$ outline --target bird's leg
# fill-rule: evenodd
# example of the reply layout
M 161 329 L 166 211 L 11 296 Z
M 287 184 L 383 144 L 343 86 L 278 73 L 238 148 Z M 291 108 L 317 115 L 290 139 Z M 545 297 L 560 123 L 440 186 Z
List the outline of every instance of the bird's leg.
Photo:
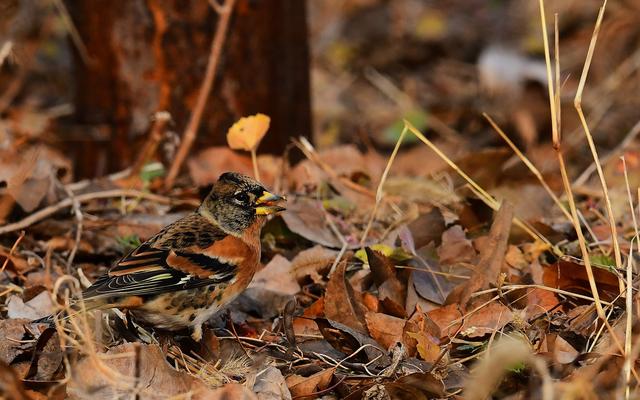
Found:
M 200 323 L 193 326 L 193 331 L 191 335 L 192 339 L 197 342 L 200 342 L 203 336 L 202 323 Z

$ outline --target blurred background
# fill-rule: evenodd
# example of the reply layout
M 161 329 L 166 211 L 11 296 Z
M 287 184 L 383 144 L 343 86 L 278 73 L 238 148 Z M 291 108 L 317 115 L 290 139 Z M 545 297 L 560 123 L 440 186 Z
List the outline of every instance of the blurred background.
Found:
M 355 143 L 361 150 L 390 151 L 400 134 L 404 117 L 453 155 L 503 144 L 481 114 L 486 111 L 546 173 L 555 169 L 551 155 L 549 113 L 538 1 L 454 0 L 448 2 L 420 0 L 236 0 L 212 87 L 197 133 L 193 156 L 206 147 L 226 144 L 225 132 L 237 118 L 260 112 L 271 116 L 271 129 L 258 152 L 282 155 L 293 137 L 307 136 L 321 149 L 340 143 Z M 200 91 L 218 21 L 218 3 L 201 0 L 49 0 L 3 0 L 0 5 L 0 182 L 44 176 L 52 171 L 64 182 L 103 176 L 132 166 L 149 138 L 157 111 L 169 112 L 171 119 L 154 156 L 166 166 L 172 161 Z M 626 138 L 639 117 L 640 3 L 632 0 L 612 2 L 607 10 L 582 104 L 598 145 L 605 153 Z M 553 45 L 553 15 L 559 14 L 562 125 L 572 173 L 578 176 L 590 162 L 572 103 L 600 3 L 594 0 L 547 1 L 550 40 Z M 404 173 L 420 175 L 433 172 L 416 161 L 428 148 L 406 146 L 418 156 L 399 166 Z M 37 158 L 47 160 L 26 172 L 19 169 Z M 293 161 L 302 155 L 291 153 Z

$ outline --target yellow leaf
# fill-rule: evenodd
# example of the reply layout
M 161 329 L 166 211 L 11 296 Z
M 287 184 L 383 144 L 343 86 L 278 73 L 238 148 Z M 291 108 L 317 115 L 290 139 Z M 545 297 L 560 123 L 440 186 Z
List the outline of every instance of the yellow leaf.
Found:
M 417 341 L 417 349 L 419 354 L 423 360 L 430 362 L 435 362 L 439 358 L 440 354 L 440 347 L 428 336 L 423 332 L 406 332 L 407 335 Z
M 227 138 L 228 144 L 231 149 L 251 151 L 256 149 L 269 128 L 270 122 L 270 118 L 266 115 L 260 113 L 252 116 L 242 118 L 235 123 L 227 132 Z

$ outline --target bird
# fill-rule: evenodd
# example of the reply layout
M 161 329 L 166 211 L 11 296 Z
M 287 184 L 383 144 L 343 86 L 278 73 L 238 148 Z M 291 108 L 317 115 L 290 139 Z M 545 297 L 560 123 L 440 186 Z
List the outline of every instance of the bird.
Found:
M 118 261 L 81 294 L 87 309 L 100 309 L 119 308 L 128 310 L 133 318 L 161 330 L 178 331 L 189 327 L 193 340 L 200 341 L 202 337 L 202 326 L 210 317 L 240 294 L 249 284 L 258 268 L 261 254 L 260 234 L 268 216 L 285 210 L 282 204 L 287 198 L 269 192 L 262 184 L 247 176 L 233 172 L 226 172 L 221 175 L 201 204 L 195 211 L 167 226 Z

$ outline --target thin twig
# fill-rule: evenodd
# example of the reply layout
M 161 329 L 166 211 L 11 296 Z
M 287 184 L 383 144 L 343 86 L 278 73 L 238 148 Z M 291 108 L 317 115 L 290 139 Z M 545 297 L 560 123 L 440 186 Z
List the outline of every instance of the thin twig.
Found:
M 127 197 L 136 198 L 144 198 L 162 204 L 175 204 L 176 201 L 166 197 L 147 192 L 129 189 L 116 189 L 89 193 L 75 196 L 78 203 L 82 203 L 96 199 Z M 0 227 L 0 235 L 18 230 L 24 229 L 54 214 L 59 211 L 69 207 L 73 205 L 73 199 L 67 198 L 57 203 L 40 210 L 17 222 Z M 187 204 L 196 206 L 200 203 L 191 201 L 178 201 L 178 203 Z
M 16 240 L 10 250 L 0 269 L 0 273 L 4 273 L 5 270 L 13 254 L 17 248 L 17 247 L 25 235 L 25 232 L 23 231 Z
M 195 140 L 197 131 L 200 125 L 205 106 L 213 85 L 216 71 L 222 48 L 226 38 L 230 20 L 234 6 L 236 0 L 225 0 L 224 5 L 215 9 L 219 16 L 215 34 L 213 40 L 205 74 L 193 112 L 190 117 L 179 148 L 165 181 L 165 188 L 168 189 L 172 188 L 176 178 L 185 159 Z

